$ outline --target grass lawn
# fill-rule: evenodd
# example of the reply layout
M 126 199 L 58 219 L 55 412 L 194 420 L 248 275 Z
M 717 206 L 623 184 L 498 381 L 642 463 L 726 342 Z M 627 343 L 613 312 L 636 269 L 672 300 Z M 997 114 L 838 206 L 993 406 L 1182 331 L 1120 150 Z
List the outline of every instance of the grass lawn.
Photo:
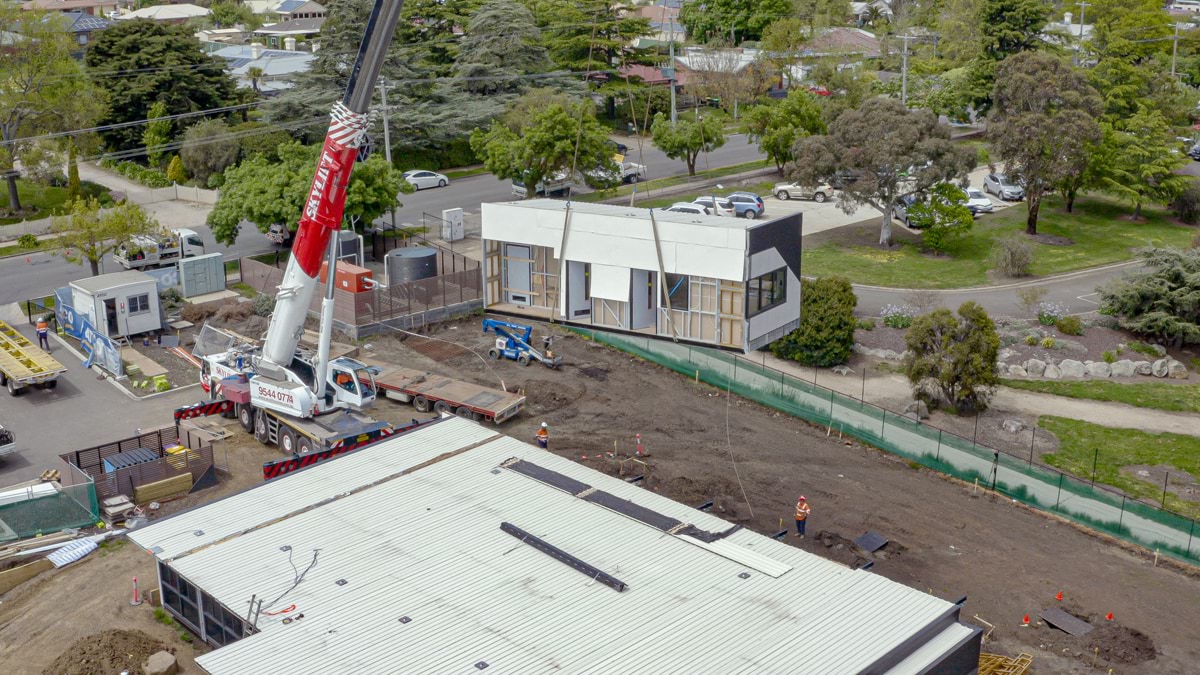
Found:
M 0 183 L 0 221 L 0 225 L 19 223 L 25 220 L 35 220 L 64 212 L 68 197 L 68 189 L 64 187 L 55 187 L 18 179 L 17 184 L 19 199 L 25 211 L 20 217 L 7 215 L 10 206 L 7 183 Z M 97 197 L 105 207 L 112 204 L 106 188 L 97 184 L 84 181 L 81 185 L 84 195 Z
M 257 290 L 247 284 L 240 282 L 229 284 L 228 288 L 240 294 L 241 295 L 250 299 L 254 299 L 259 294 Z
M 14 240 L 8 243 L 0 245 L 0 257 L 19 255 L 30 253 L 52 251 L 56 249 L 55 242 L 52 238 L 48 240 L 39 240 L 39 246 L 28 248 L 20 245 Z
M 460 170 L 446 172 L 446 176 L 451 180 L 485 174 L 488 173 L 487 169 L 482 166 L 478 166 Z
M 849 277 L 852 282 L 883 286 L 921 288 L 958 288 L 989 284 L 990 253 L 996 240 L 1002 236 L 1023 231 L 1027 209 L 1022 203 L 980 218 L 968 234 L 952 243 L 945 256 L 933 256 L 922 252 L 918 237 L 896 226 L 897 241 L 902 244 L 890 250 L 877 248 L 878 226 L 876 221 L 867 226 L 840 228 L 815 236 L 802 255 L 805 275 L 841 274 Z M 1151 245 L 1188 246 L 1197 229 L 1176 224 L 1166 209 L 1148 208 L 1143 210 L 1145 220 L 1134 223 L 1125 218 L 1133 211 L 1129 206 L 1109 197 L 1088 195 L 1077 200 L 1074 214 L 1065 213 L 1057 196 L 1047 198 L 1042 206 L 1038 230 L 1040 234 L 1062 236 L 1074 241 L 1073 245 L 1059 246 L 1033 242 L 1035 257 L 1030 271 L 1036 277 L 1084 269 L 1132 259 L 1134 249 Z
M 1188 473 L 1194 477 L 1200 476 L 1200 438 L 1173 434 L 1153 434 L 1137 430 L 1111 428 L 1059 417 L 1043 416 L 1039 422 L 1041 427 L 1054 433 L 1059 439 L 1059 450 L 1055 453 L 1042 456 L 1045 462 L 1085 480 L 1091 480 L 1095 460 L 1095 481 L 1118 488 L 1130 495 L 1146 499 L 1159 504 L 1163 494 L 1163 483 L 1139 479 L 1135 474 L 1121 471 L 1123 467 L 1138 465 L 1169 466 Z M 1170 510 L 1193 517 L 1200 516 L 1200 504 L 1168 493 L 1166 506 Z
M 703 171 L 698 170 L 695 176 L 682 175 L 644 181 L 633 185 L 622 185 L 609 190 L 601 190 L 590 193 L 571 197 L 574 201 L 598 202 L 617 197 L 628 197 L 633 191 L 635 186 L 639 195 L 647 194 L 656 189 L 715 179 L 747 171 L 765 168 L 774 165 L 768 160 L 758 160 L 751 162 L 724 167 L 715 168 Z M 639 197 L 637 204 L 644 205 Z M 670 203 L 680 200 L 672 198 Z
M 1004 379 L 1001 384 L 1013 388 L 1081 399 L 1124 403 L 1132 406 L 1180 412 L 1200 412 L 1200 385 L 1177 385 L 1162 383 L 1123 384 L 1109 381 L 1081 381 L 1077 382 L 1016 380 Z

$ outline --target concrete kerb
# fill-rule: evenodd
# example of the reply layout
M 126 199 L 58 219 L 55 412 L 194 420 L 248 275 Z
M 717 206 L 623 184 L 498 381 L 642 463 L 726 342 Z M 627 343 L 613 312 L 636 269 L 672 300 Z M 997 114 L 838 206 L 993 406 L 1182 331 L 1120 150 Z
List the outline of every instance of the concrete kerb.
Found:
M 654 199 L 692 191 L 697 189 L 711 186 L 720 181 L 735 181 L 769 175 L 778 173 L 774 167 L 765 167 L 761 169 L 756 169 L 726 176 L 704 179 L 695 183 L 687 183 L 659 188 L 644 193 L 639 190 L 636 194 L 645 199 Z M 625 195 L 604 200 L 598 203 L 609 204 L 627 204 L 631 195 Z

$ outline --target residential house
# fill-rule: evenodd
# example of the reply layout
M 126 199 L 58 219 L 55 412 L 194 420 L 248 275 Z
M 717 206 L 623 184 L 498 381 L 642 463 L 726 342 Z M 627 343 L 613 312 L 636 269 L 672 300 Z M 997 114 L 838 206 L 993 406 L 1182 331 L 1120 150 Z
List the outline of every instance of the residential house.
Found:
M 885 21 L 890 22 L 894 16 L 889 2 L 882 0 L 871 0 L 868 2 L 850 2 L 850 8 L 856 22 L 860 26 L 870 24 L 873 16 L 877 16 Z
M 180 4 L 156 5 L 116 16 L 116 20 L 121 21 L 144 19 L 161 23 L 180 24 L 192 19 L 207 16 L 211 13 L 209 9 L 195 5 L 184 3 Z
M 614 205 L 537 199 L 482 205 L 482 235 L 485 263 L 485 309 L 585 326 L 748 352 L 770 343 L 799 326 L 800 308 L 801 213 L 764 221 L 687 214 Z
M 634 47 L 640 49 L 650 48 L 674 42 L 680 44 L 686 40 L 686 30 L 679 21 L 679 4 L 665 0 L 660 0 L 653 5 L 637 7 L 633 14 L 648 19 L 650 28 L 653 32 L 649 36 L 638 38 L 634 43 Z
M 242 87 L 255 88 L 265 94 L 277 93 L 292 86 L 290 76 L 296 73 L 306 71 L 310 68 L 315 55 L 310 52 L 287 50 L 266 49 L 257 43 L 247 45 L 229 45 L 216 50 L 213 55 L 226 60 L 226 68 L 234 77 Z M 249 77 L 251 70 L 257 68 L 263 74 L 256 78 Z
M 93 33 L 104 30 L 112 25 L 112 21 L 101 16 L 96 16 L 79 11 L 63 12 L 62 15 L 66 17 L 68 23 L 67 30 L 72 33 L 74 41 L 80 47 L 75 56 L 81 56 L 84 50 L 91 41 Z
M 288 20 L 262 27 L 254 31 L 255 35 L 266 39 L 267 46 L 276 49 L 287 49 L 287 39 L 292 39 L 293 50 L 296 42 L 310 39 L 319 35 L 323 24 L 327 20 L 323 17 Z
M 1043 33 L 1049 42 L 1059 45 L 1071 51 L 1080 51 L 1082 43 L 1092 40 L 1093 24 L 1081 24 L 1071 12 L 1064 12 L 1061 21 L 1051 21 L 1046 24 Z
M 784 87 L 806 82 L 814 66 L 819 62 L 833 61 L 839 69 L 861 67 L 866 60 L 878 58 L 882 52 L 881 43 L 875 34 L 862 29 L 845 27 L 833 27 L 825 30 L 807 44 L 803 50 L 796 55 L 796 62 L 784 72 Z
M 91 16 L 106 17 L 117 8 L 117 0 L 31 0 L 22 4 L 22 9 L 32 11 L 67 12 L 80 12 Z
M 326 7 L 312 0 L 282 0 L 273 7 L 271 12 L 279 17 L 279 21 L 287 21 L 305 19 L 322 19 L 326 17 Z

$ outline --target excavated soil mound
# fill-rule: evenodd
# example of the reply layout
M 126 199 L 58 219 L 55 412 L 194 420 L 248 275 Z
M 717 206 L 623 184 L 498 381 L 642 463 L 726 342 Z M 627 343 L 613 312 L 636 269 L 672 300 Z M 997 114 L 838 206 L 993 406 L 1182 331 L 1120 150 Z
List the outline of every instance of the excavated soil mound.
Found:
M 1110 663 L 1134 665 L 1155 659 L 1156 655 L 1156 648 L 1150 637 L 1134 629 L 1109 624 L 1098 626 L 1087 635 L 1090 650 L 1099 649 L 1098 655 Z
M 135 675 L 142 674 L 142 666 L 151 655 L 159 651 L 174 651 L 162 642 L 139 630 L 110 630 L 79 639 L 48 667 L 43 671 L 43 675 L 114 675 L 125 672 Z

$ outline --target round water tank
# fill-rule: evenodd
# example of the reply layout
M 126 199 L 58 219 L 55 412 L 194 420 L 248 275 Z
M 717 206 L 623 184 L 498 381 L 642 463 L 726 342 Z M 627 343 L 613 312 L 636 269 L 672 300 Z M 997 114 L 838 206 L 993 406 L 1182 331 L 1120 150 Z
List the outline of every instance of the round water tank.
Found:
M 422 247 L 407 247 L 395 249 L 387 253 L 385 260 L 385 272 L 388 285 L 393 286 L 403 283 L 437 276 L 437 249 Z
M 362 258 L 361 256 L 359 236 L 355 232 L 347 230 L 341 230 L 338 234 L 338 256 L 339 260 L 345 260 L 357 264 Z

